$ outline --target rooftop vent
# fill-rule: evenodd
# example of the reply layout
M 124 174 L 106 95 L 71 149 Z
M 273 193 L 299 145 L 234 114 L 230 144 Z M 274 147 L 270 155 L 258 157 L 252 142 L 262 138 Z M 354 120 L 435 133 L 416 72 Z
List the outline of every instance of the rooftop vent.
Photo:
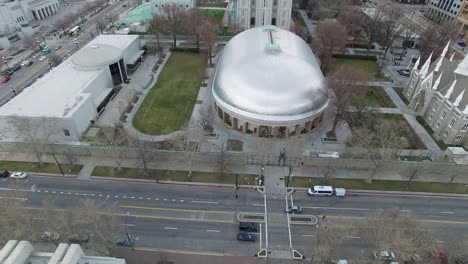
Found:
M 279 54 L 281 52 L 281 48 L 278 44 L 272 43 L 268 43 L 265 48 L 265 52 L 269 53 L 270 54 Z

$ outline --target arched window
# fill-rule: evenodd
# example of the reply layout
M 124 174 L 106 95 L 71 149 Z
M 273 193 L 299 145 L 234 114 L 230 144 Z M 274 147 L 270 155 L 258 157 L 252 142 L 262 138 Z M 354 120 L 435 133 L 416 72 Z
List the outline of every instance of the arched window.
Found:
M 271 24 L 274 25 L 276 25 L 276 18 L 272 18 Z

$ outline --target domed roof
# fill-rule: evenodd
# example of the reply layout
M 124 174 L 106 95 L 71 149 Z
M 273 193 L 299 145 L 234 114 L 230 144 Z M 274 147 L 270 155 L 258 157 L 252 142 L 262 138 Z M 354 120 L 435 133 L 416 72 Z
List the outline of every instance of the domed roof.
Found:
M 122 56 L 122 50 L 114 46 L 105 44 L 95 44 L 97 45 L 92 45 L 81 49 L 72 57 L 72 61 L 75 65 L 85 67 L 106 66 L 114 63 L 120 60 Z
M 299 37 L 289 31 L 271 26 L 266 26 L 249 29 L 231 39 L 225 47 L 217 65 L 212 91 L 215 99 L 221 106 L 230 111 L 251 119 L 268 122 L 291 122 L 310 117 L 323 111 L 329 103 L 328 92 L 324 78 L 319 66 L 309 46 Z

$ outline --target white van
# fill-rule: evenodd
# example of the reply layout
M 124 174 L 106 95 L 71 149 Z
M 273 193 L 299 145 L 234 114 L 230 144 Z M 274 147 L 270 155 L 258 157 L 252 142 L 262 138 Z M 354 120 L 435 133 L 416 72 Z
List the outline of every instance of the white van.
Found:
M 312 196 L 331 196 L 333 193 L 333 188 L 330 186 L 314 186 L 313 188 L 309 188 L 308 190 L 308 194 Z

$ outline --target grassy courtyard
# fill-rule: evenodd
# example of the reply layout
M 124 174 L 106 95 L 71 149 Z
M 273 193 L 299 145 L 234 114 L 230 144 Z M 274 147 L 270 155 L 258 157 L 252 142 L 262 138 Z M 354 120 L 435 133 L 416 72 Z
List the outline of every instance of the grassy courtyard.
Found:
M 157 83 L 146 96 L 141 106 L 133 119 L 133 126 L 143 133 L 154 135 L 166 134 L 180 129 L 190 118 L 201 82 L 206 62 L 202 55 L 191 53 L 185 53 L 173 52 L 159 76 Z
M 338 67 L 342 65 L 350 66 L 351 67 L 358 68 L 364 71 L 367 75 L 368 80 L 371 81 L 384 80 L 388 80 L 388 78 L 384 76 L 381 76 L 377 77 L 376 75 L 378 71 L 378 65 L 375 61 L 371 60 L 358 59 L 336 58 L 332 58 L 331 62 L 330 63 L 326 68 L 327 73 L 332 71 Z
M 392 101 L 386 93 L 383 87 L 377 86 L 370 86 L 365 96 L 361 97 L 357 97 L 353 98 L 353 103 L 354 105 L 362 103 L 366 106 L 372 107 L 387 108 L 395 108 L 395 106 Z
M 203 9 L 203 13 L 207 16 L 209 16 L 213 17 L 216 22 L 220 25 L 221 25 L 222 21 L 224 16 L 225 10 L 213 9 Z

